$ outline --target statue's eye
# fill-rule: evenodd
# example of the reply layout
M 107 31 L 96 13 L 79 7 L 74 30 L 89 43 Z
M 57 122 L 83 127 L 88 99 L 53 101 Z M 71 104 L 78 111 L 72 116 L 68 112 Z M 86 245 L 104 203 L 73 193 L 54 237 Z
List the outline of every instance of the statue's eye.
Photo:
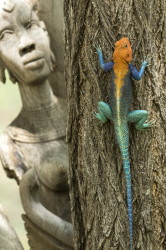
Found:
M 36 28 L 34 27 L 39 27 L 40 25 L 38 20 L 33 20 L 29 22 L 26 27 L 28 28 L 26 29 Z
M 6 37 L 14 32 L 11 30 L 5 29 L 7 30 L 2 31 L 0 34 L 0 40 L 2 40 L 6 38 L 8 38 Z

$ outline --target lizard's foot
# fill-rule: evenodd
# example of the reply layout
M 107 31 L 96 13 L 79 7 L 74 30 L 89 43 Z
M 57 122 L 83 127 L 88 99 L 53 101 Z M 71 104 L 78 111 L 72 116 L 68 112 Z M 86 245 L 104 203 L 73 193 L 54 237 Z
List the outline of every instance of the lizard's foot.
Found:
M 155 122 L 153 121 L 148 121 L 150 122 L 146 122 L 141 125 L 140 126 L 137 122 L 136 127 L 138 130 L 143 130 L 147 128 L 150 128 L 155 126 Z
M 94 52 L 98 54 L 102 53 L 101 46 L 97 44 L 93 45 L 94 49 L 95 47 L 96 52 Z
M 112 119 L 112 113 L 110 105 L 104 102 L 99 102 L 98 105 L 98 109 L 99 113 L 94 113 L 95 118 L 96 118 L 102 123 L 104 123 L 108 121 L 108 119 Z
M 108 118 L 107 120 L 107 116 L 106 118 L 103 113 L 98 113 L 96 112 L 93 114 L 95 118 L 96 118 L 102 123 L 103 123 L 107 122 Z
M 148 63 L 145 59 L 142 64 L 142 65 L 145 69 L 148 65 Z
M 141 130 L 155 126 L 154 123 L 154 121 L 151 121 L 147 122 L 148 114 L 149 113 L 145 110 L 137 110 L 130 112 L 128 115 L 128 121 L 131 122 L 136 122 L 136 129 Z

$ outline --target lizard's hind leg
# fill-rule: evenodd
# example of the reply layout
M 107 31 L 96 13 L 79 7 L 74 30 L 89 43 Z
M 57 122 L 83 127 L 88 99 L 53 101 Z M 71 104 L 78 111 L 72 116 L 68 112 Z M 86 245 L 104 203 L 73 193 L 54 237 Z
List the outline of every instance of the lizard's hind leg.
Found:
M 100 101 L 98 104 L 98 109 L 99 113 L 94 113 L 94 116 L 102 123 L 104 123 L 108 121 L 109 118 L 111 121 L 112 117 L 112 111 L 110 105 L 104 102 Z
M 138 130 L 142 130 L 146 128 L 152 127 L 155 124 L 152 122 L 146 122 L 148 118 L 148 112 L 145 110 L 137 110 L 129 112 L 128 117 L 128 121 L 131 122 L 136 122 L 136 127 Z

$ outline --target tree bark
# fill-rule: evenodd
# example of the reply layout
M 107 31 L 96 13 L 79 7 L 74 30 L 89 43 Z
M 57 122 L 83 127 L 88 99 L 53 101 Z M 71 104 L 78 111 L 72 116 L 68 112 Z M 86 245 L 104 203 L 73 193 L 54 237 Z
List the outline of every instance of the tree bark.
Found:
M 139 109 L 145 109 L 149 111 L 151 120 L 155 120 L 156 127 L 140 132 L 135 130 L 134 125 L 129 125 L 130 133 L 130 151 L 133 198 L 133 249 L 150 250 L 159 250 L 166 249 L 166 125 L 166 88 L 165 81 L 166 21 L 166 9 L 164 0 L 142 0 L 138 1 L 126 0 L 106 0 L 102 1 L 96 0 L 92 1 L 86 0 L 65 0 L 64 12 L 65 16 L 66 50 L 65 62 L 67 89 L 68 113 L 68 135 L 70 166 L 69 175 L 72 212 L 72 219 L 74 227 L 74 235 L 75 249 L 93 250 L 100 249 L 108 250 L 129 248 L 129 236 L 126 197 L 126 189 L 121 157 L 114 134 L 113 126 L 111 122 L 100 126 L 92 115 L 97 109 L 98 101 L 109 102 L 110 73 L 104 73 L 99 68 L 95 45 L 100 45 L 106 61 L 111 61 L 115 42 L 125 36 L 130 38 L 133 51 L 133 62 L 138 68 L 145 58 L 149 64 L 142 81 L 133 83 L 133 101 L 132 110 Z

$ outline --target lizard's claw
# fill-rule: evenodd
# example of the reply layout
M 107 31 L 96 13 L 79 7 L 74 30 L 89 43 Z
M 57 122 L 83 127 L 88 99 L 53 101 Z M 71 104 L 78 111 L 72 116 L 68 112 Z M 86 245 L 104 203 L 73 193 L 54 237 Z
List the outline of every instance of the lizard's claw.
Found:
M 142 124 L 138 123 L 137 125 L 136 123 L 136 128 L 141 131 L 147 128 L 155 127 L 156 125 L 155 126 L 155 121 L 146 121 Z
M 142 64 L 142 65 L 145 69 L 148 65 L 148 63 L 145 59 Z
M 98 44 L 92 46 L 96 49 L 96 52 L 94 52 L 98 54 L 102 53 L 102 51 L 100 45 L 96 45 Z
M 100 120 L 100 114 L 96 112 L 94 112 L 93 115 L 95 118 Z
M 99 125 L 101 125 L 102 124 L 100 114 L 96 112 L 94 112 L 93 115 L 95 118 L 96 119 L 99 121 L 98 124 Z
M 107 122 L 108 119 L 102 114 L 96 112 L 92 114 L 94 115 L 93 116 L 101 122 L 98 124 L 102 124 L 106 122 Z
M 151 121 L 144 123 L 148 126 L 146 127 L 155 127 L 156 126 L 155 121 Z
M 143 130 L 147 128 L 155 127 L 156 125 L 155 126 L 155 121 L 148 121 L 150 122 L 146 122 L 142 124 L 142 126 L 141 130 Z

